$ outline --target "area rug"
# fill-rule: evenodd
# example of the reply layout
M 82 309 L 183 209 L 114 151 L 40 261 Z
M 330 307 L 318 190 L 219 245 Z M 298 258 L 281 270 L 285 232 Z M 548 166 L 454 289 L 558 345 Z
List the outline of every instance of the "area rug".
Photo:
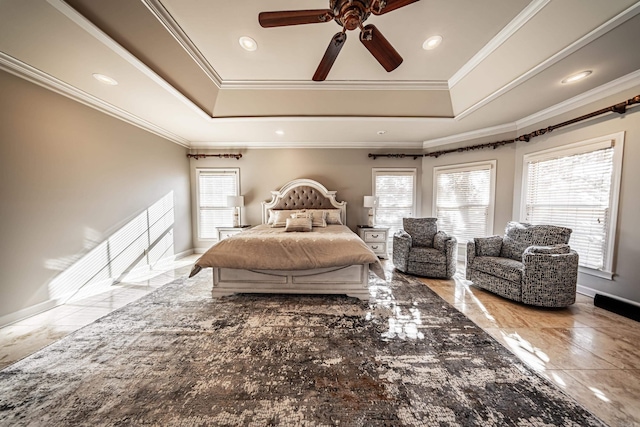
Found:
M 515 356 L 415 278 L 387 270 L 388 281 L 370 277 L 371 298 L 368 303 L 344 296 L 236 295 L 217 300 L 211 299 L 211 272 L 189 279 L 181 278 L 78 331 L 0 372 L 0 425 L 59 425 L 264 426 L 596 426 L 603 424 L 569 397 L 522 364 Z

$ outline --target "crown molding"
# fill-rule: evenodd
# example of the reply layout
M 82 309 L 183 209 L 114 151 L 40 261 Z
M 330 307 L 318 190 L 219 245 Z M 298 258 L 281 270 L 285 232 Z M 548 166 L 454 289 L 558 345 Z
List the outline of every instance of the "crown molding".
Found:
M 206 149 L 287 149 L 293 148 L 306 149 L 409 149 L 414 149 L 419 150 L 423 147 L 421 142 L 384 142 L 378 141 L 356 142 L 294 142 L 276 142 L 258 141 L 249 143 L 237 142 L 191 142 L 191 150 Z
M 159 0 L 143 0 L 143 2 L 182 47 L 216 85 L 219 89 L 228 90 L 341 90 L 449 90 L 449 83 L 445 81 L 336 81 L 322 82 L 300 81 L 267 81 L 245 80 L 223 80 L 213 67 L 191 40 Z
M 447 81 L 327 81 L 321 82 L 299 81 L 251 81 L 247 80 L 239 81 L 228 80 L 222 82 L 221 89 L 242 90 L 319 90 L 439 90 L 448 91 L 449 87 Z
M 159 0 L 142 0 L 145 5 L 163 25 L 180 45 L 191 57 L 196 63 L 218 88 L 222 88 L 223 82 L 220 76 L 200 51 L 190 39 L 173 17 Z
M 516 123 L 509 123 L 462 133 L 445 137 L 424 141 L 422 147 L 423 149 L 432 148 L 438 146 L 453 144 L 459 142 L 467 141 L 484 137 L 517 131 Z
M 190 147 L 189 141 L 158 126 L 102 100 L 37 69 L 3 52 L 0 52 L 0 69 L 5 71 L 66 97 L 135 126 L 182 146 L 188 148 Z
M 640 13 L 640 2 L 637 2 L 631 6 L 574 42 L 539 64 L 471 106 L 456 115 L 456 120 L 460 120 L 486 105 L 502 95 L 559 62 L 608 32 Z
M 161 77 L 145 64 L 101 30 L 90 21 L 62 0 L 45 0 L 52 6 L 87 33 L 93 37 L 135 68 L 167 92 L 203 118 L 210 118 L 210 115 Z
M 323 122 L 329 120 L 333 122 L 374 122 L 378 123 L 385 122 L 403 122 L 407 123 L 414 122 L 425 123 L 423 122 L 434 123 L 454 123 L 455 119 L 451 117 L 437 117 L 415 116 L 337 116 L 316 115 L 312 116 L 242 116 L 220 117 L 209 118 L 211 123 L 238 123 L 249 122 L 253 123 L 260 122 L 267 122 L 276 123 L 281 122 L 285 123 L 296 122 Z
M 428 140 L 424 141 L 423 146 L 424 149 L 466 141 L 513 131 L 517 132 L 541 122 L 552 119 L 560 115 L 601 100 L 627 90 L 640 86 L 640 70 L 637 70 L 624 76 L 545 109 L 520 119 L 514 122 L 458 134 L 436 139 Z
M 506 41 L 511 37 L 552 0 L 534 0 L 526 7 L 505 27 L 452 76 L 448 82 L 449 88 L 453 88 L 457 84 L 482 62 L 488 57 Z
M 553 118 L 570 111 L 593 103 L 640 85 L 640 70 L 637 70 L 624 76 L 569 99 L 516 121 L 517 128 L 522 129 Z

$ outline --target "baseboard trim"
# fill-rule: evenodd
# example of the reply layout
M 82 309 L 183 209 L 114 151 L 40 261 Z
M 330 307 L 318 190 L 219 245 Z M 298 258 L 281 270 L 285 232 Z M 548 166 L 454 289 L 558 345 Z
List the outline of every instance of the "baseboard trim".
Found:
M 577 285 L 577 292 L 584 295 L 595 298 L 595 294 L 600 294 L 612 298 L 625 302 L 625 303 L 634 305 L 640 308 L 640 302 L 638 302 L 631 300 L 615 295 L 581 285 Z
M 63 303 L 63 301 L 51 299 L 17 311 L 0 317 L 0 328 L 3 327 L 8 326 L 14 323 L 27 318 L 38 314 L 53 308 Z
M 0 328 L 7 326 L 38 314 L 56 307 L 65 303 L 67 298 L 60 298 L 58 299 L 51 299 L 0 317 Z M 187 250 L 158 260 L 155 264 L 166 262 L 175 261 L 193 254 L 195 249 L 189 249 Z M 149 269 L 149 264 L 132 270 L 130 273 L 135 274 Z M 116 280 L 112 278 L 111 280 Z
M 187 250 L 174 255 L 174 260 L 176 260 L 181 259 L 190 255 L 194 254 L 194 248 Z

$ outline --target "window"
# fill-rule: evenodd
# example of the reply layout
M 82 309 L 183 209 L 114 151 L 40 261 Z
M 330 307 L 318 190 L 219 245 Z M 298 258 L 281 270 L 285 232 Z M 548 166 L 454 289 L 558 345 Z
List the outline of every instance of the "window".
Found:
M 496 160 L 464 164 L 434 168 L 434 186 L 433 211 L 438 220 L 438 228 L 456 237 L 461 245 L 474 238 L 488 236 L 493 233 L 493 225 L 495 190 Z
M 580 255 L 579 263 L 582 271 L 611 279 L 613 248 L 614 244 L 624 136 L 623 132 L 524 156 L 523 175 L 523 192 L 521 212 L 521 220 L 535 224 L 552 224 L 572 228 L 570 244 Z
M 227 196 L 235 196 L 239 195 L 239 169 L 197 169 L 198 229 L 198 235 L 200 239 L 217 239 L 217 227 L 232 226 L 234 208 L 226 206 L 227 202 Z
M 416 209 L 416 177 L 417 173 L 415 168 L 403 169 L 381 168 L 373 168 L 373 195 L 379 197 L 377 208 L 375 210 L 375 224 L 391 228 L 388 234 L 390 239 L 398 229 L 402 229 L 402 217 L 415 217 Z

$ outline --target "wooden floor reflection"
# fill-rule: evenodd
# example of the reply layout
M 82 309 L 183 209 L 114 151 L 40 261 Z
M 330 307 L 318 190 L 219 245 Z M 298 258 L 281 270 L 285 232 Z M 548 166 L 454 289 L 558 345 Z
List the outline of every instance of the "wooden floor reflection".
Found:
M 640 323 L 594 306 L 592 298 L 579 294 L 575 304 L 565 309 L 549 309 L 533 307 L 511 301 L 474 286 L 464 279 L 464 271 L 458 271 L 453 280 L 421 279 L 427 286 L 469 318 L 540 374 L 555 384 L 610 426 L 640 426 Z

